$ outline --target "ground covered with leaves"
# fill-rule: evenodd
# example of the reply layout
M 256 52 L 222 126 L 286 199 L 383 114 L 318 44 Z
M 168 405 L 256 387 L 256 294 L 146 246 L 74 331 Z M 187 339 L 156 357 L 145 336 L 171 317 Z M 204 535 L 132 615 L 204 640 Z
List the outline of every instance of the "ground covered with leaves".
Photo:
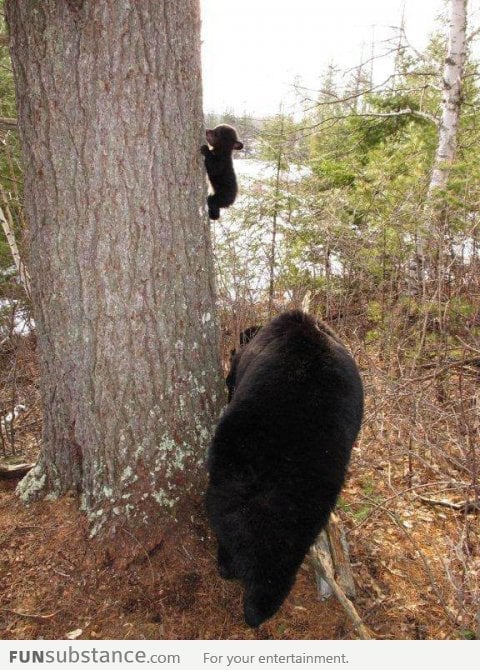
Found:
M 430 370 L 410 378 L 391 372 L 376 353 L 360 347 L 354 352 L 363 370 L 367 396 L 367 407 L 363 431 L 353 453 L 349 478 L 339 503 L 339 515 L 346 527 L 357 591 L 355 605 L 364 623 L 377 639 L 472 639 L 479 635 L 480 556 L 479 517 L 472 505 L 465 507 L 472 490 L 468 443 L 470 421 L 474 421 L 475 406 L 465 400 L 476 396 L 479 381 L 456 368 L 434 376 Z M 306 560 L 290 595 L 278 614 L 255 631 L 244 626 L 242 614 L 242 590 L 238 584 L 224 581 L 215 572 L 215 544 L 207 525 L 201 497 L 192 501 L 191 515 L 180 531 L 165 538 L 153 551 L 147 552 L 139 542 L 134 560 L 120 565 L 105 545 L 89 537 L 89 530 L 73 496 L 24 506 L 15 495 L 15 481 L 1 480 L 0 485 L 0 639 L 348 639 L 357 637 L 351 622 L 337 600 L 319 601 L 313 568 Z M 16 420 L 15 449 L 27 459 L 35 457 L 41 437 L 41 418 L 33 343 L 16 352 L 16 394 L 28 407 Z

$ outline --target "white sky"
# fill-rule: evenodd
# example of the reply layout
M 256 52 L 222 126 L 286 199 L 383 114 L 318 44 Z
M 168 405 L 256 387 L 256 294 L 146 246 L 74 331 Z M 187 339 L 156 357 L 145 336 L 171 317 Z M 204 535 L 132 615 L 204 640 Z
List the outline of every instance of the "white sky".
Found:
M 360 62 L 363 42 L 365 60 L 370 56 L 373 29 L 378 51 L 389 48 L 382 41 L 393 34 L 391 27 L 400 25 L 402 7 L 405 2 L 406 32 L 409 40 L 418 50 L 424 47 L 430 35 L 438 25 L 437 18 L 445 9 L 445 0 L 201 0 L 202 14 L 204 110 L 221 112 L 229 108 L 241 113 L 245 110 L 257 116 L 277 112 L 281 101 L 286 99 L 296 77 L 300 77 L 304 85 L 318 87 L 319 77 L 331 61 L 343 68 L 353 67 Z M 375 64 L 376 79 L 391 71 L 384 59 L 384 64 Z M 477 10 L 480 0 L 470 0 L 470 5 Z M 479 27 L 471 22 L 469 30 Z

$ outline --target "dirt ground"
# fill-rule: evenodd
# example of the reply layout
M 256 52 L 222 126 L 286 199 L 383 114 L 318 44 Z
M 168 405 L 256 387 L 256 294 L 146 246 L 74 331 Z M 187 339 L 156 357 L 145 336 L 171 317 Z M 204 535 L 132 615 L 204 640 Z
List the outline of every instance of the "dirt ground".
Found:
M 191 519 L 150 554 L 139 544 L 135 560 L 120 568 L 98 541 L 92 539 L 74 496 L 25 506 L 16 498 L 13 481 L 0 481 L 0 639 L 336 639 L 356 638 L 352 623 L 334 597 L 323 603 L 318 597 L 313 567 L 305 561 L 292 592 L 278 614 L 255 631 L 244 626 L 242 614 L 242 593 L 239 584 L 223 581 L 215 571 L 215 545 L 208 528 L 201 498 L 192 501 Z M 440 459 L 432 461 L 424 451 L 412 470 L 411 449 L 407 458 L 402 430 L 408 430 L 409 418 L 397 404 L 398 388 L 389 391 L 383 380 L 366 373 L 367 411 L 361 438 L 354 449 L 348 481 L 337 510 L 346 528 L 357 589 L 356 607 L 363 621 L 377 639 L 471 639 L 478 635 L 480 548 L 478 514 L 468 514 L 420 498 L 458 500 L 463 498 L 457 480 Z M 26 351 L 18 364 L 19 397 L 28 408 L 17 420 L 16 448 L 27 457 L 34 458 L 40 441 L 41 420 L 34 355 Z M 396 402 L 388 403 L 388 392 L 395 393 Z M 382 408 L 391 407 L 388 418 Z

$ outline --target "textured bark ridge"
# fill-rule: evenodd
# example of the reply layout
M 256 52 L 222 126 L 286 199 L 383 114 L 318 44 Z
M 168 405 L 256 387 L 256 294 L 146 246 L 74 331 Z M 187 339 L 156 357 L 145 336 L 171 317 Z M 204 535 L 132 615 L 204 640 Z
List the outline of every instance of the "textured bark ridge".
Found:
M 457 138 L 461 107 L 461 98 L 464 68 L 466 57 L 466 0 L 450 0 L 449 34 L 448 39 L 448 51 L 445 61 L 443 76 L 442 112 L 439 133 L 439 139 L 429 189 L 430 193 L 438 189 L 446 188 L 450 171 L 456 156 Z
M 25 500 L 49 492 L 55 496 L 71 489 L 79 491 L 96 530 L 117 520 L 140 519 L 146 523 L 163 508 L 173 514 L 179 500 L 198 478 L 220 397 L 219 370 L 210 236 L 205 209 L 205 181 L 199 153 L 203 121 L 201 92 L 199 4 L 197 0 L 165 0 L 161 2 L 138 2 L 134 0 L 11 0 L 6 4 L 15 76 L 25 168 L 25 202 L 30 228 L 30 260 L 41 363 L 45 422 L 43 451 L 38 465 L 20 486 Z

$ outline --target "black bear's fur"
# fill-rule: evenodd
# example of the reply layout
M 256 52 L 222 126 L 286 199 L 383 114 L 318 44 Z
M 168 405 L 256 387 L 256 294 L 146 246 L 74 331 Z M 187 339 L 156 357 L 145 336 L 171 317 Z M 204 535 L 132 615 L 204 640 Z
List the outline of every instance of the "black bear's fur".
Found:
M 214 192 L 207 199 L 210 219 L 217 220 L 220 215 L 220 209 L 230 206 L 235 200 L 237 193 L 237 182 L 233 166 L 232 151 L 243 149 L 243 144 L 238 138 L 235 128 L 226 124 L 221 124 L 212 129 L 206 130 L 206 138 L 212 149 L 205 145 L 200 148 L 205 160 L 205 167 Z
M 305 554 L 327 522 L 343 483 L 352 446 L 360 428 L 363 410 L 363 388 L 355 362 L 334 333 L 324 324 L 299 311 L 291 311 L 278 316 L 268 324 L 240 351 L 236 366 L 233 397 L 218 424 L 209 453 L 209 484 L 207 494 L 207 509 L 210 522 L 218 541 L 218 568 L 222 577 L 239 579 L 244 585 L 244 616 L 247 624 L 254 628 L 276 613 L 290 591 Z

